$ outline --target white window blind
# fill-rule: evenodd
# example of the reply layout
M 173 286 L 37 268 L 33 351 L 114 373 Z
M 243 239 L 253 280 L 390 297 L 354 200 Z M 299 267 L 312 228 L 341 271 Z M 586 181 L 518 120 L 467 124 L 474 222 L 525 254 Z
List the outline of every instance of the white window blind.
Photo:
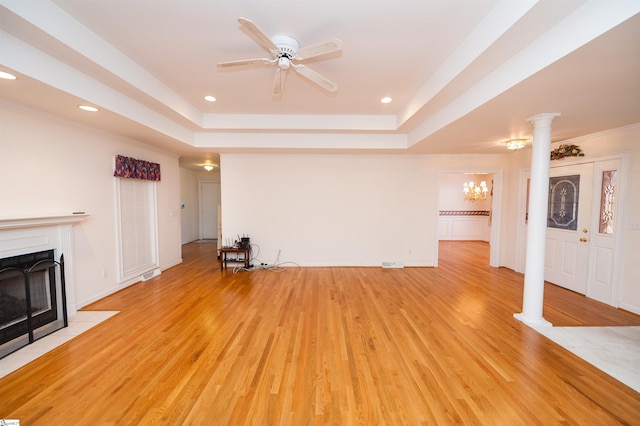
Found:
M 120 271 L 120 277 L 123 281 L 134 277 L 158 267 L 157 254 L 155 185 L 155 182 L 151 181 L 135 179 L 117 178 L 119 223 Z

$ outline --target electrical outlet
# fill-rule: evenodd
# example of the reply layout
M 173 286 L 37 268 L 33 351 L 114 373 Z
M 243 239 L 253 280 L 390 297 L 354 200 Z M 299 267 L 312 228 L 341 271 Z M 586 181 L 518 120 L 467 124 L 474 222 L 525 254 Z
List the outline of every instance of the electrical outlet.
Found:
M 630 227 L 633 230 L 640 230 L 640 222 L 638 221 L 633 221 L 635 222 L 631 222 Z

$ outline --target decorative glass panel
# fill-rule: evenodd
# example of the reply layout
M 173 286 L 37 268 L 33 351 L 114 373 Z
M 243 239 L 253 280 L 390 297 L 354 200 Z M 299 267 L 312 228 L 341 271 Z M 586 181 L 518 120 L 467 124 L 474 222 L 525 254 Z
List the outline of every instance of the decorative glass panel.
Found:
M 551 228 L 570 230 L 577 230 L 580 174 L 571 176 L 550 177 L 550 188 L 547 226 Z
M 602 175 L 602 182 L 600 210 L 599 233 L 603 234 L 612 235 L 614 227 L 614 218 L 616 194 L 618 175 L 618 170 L 612 170 L 610 171 L 604 171 Z

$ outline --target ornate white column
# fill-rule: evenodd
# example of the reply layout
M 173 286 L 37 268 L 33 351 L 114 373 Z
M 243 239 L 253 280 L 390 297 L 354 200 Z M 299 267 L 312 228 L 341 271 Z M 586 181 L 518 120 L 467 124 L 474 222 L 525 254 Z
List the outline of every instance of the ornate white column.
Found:
M 543 318 L 544 278 L 548 196 L 551 134 L 551 121 L 561 113 L 542 113 L 526 120 L 534 124 L 532 151 L 530 187 L 527 238 L 527 245 L 522 313 L 514 314 L 515 318 L 532 327 L 548 327 L 552 325 Z

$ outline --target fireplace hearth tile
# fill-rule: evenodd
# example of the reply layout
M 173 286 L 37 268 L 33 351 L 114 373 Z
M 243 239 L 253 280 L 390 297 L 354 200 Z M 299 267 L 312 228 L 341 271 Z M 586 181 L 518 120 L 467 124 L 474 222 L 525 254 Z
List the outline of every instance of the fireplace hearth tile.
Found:
M 41 356 L 79 335 L 85 332 L 119 312 L 120 311 L 78 311 L 76 314 L 68 318 L 69 326 L 61 329 L 34 342 L 8 355 L 0 360 L 0 379 Z

